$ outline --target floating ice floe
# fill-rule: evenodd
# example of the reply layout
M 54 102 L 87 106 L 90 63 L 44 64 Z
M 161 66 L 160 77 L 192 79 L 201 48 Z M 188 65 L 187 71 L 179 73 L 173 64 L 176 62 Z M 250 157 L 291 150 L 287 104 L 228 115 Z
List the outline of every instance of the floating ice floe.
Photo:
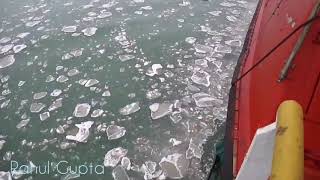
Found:
M 191 159 L 193 157 L 200 159 L 201 159 L 202 156 L 204 152 L 202 144 L 204 143 L 204 140 L 203 139 L 195 138 L 191 138 L 190 141 L 189 146 L 186 152 L 186 157 L 187 159 Z
M 128 54 L 124 55 L 119 55 L 119 57 L 120 61 L 124 62 L 135 58 L 135 56 L 133 55 Z
M 131 169 L 131 162 L 129 158 L 127 157 L 123 157 L 121 160 L 121 165 L 124 169 L 129 170 Z
M 2 58 L 0 58 L 0 69 L 3 68 L 7 67 L 13 64 L 15 61 L 14 55 L 8 55 Z
M 38 92 L 40 93 L 36 93 L 33 95 L 33 99 L 37 100 L 40 99 L 44 98 L 47 94 L 47 92 Z
M 210 53 L 213 51 L 213 48 L 209 46 L 198 44 L 194 45 L 194 46 L 197 53 L 205 54 Z
M 111 94 L 109 90 L 107 90 L 103 92 L 102 95 L 103 97 L 107 97 L 111 96 Z
M 124 168 L 122 166 L 119 166 L 115 167 L 112 171 L 112 175 L 114 180 L 130 180 L 130 179 Z
M 235 3 L 227 2 L 223 2 L 219 4 L 224 7 L 232 7 L 237 5 Z
M 78 69 L 72 69 L 68 71 L 67 75 L 71 77 L 72 76 L 74 76 L 80 73 Z
M 163 68 L 161 64 L 153 64 L 147 71 L 146 75 L 151 76 L 151 77 L 160 73 L 160 70 Z
M 194 83 L 208 87 L 210 86 L 210 78 L 211 76 L 206 72 L 202 70 L 198 70 L 200 71 L 195 71 L 191 77 L 191 79 Z
M 225 41 L 225 45 L 226 44 L 230 46 L 241 47 L 242 42 L 241 41 L 241 40 L 234 39 L 236 40 L 231 40 Z
M 231 53 L 232 52 L 232 48 L 229 46 L 219 44 L 219 45 L 216 46 L 214 50 L 215 52 L 222 53 Z
M 170 116 L 170 119 L 174 122 L 172 123 L 177 123 L 181 121 L 182 119 L 181 113 L 179 112 L 175 112 L 177 111 L 173 112 Z
M 143 10 L 150 10 L 154 9 L 150 6 L 144 6 L 139 9 Z
M 13 48 L 14 44 L 6 44 L 8 45 L 0 46 L 0 54 L 3 54 L 7 52 Z
M 30 111 L 34 113 L 38 113 L 39 112 L 45 107 L 46 107 L 46 105 L 42 103 L 32 103 L 30 107 Z
M 187 171 L 189 165 L 189 161 L 184 157 L 184 155 L 177 153 L 173 153 L 175 154 L 168 155 L 167 157 L 163 157 L 159 163 L 159 164 L 165 175 L 167 177 L 174 179 L 179 179 L 183 178 Z
M 32 174 L 32 171 L 33 173 L 36 169 L 36 167 L 32 161 L 29 161 L 28 165 L 24 165 L 24 168 L 19 168 L 18 170 L 14 169 L 11 171 L 11 175 L 13 179 L 18 179 L 22 177 L 23 175 L 28 174 Z
M 186 42 L 190 44 L 194 44 L 196 42 L 196 38 L 194 37 L 188 37 L 185 39 L 185 43 Z
M 18 86 L 19 87 L 23 86 L 24 85 L 26 81 L 19 81 Z
M 27 45 L 23 44 L 19 45 L 17 45 L 13 47 L 13 51 L 14 53 L 18 53 L 27 47 Z
M 75 117 L 85 117 L 89 114 L 91 107 L 88 103 L 84 103 L 80 104 L 77 104 L 73 113 Z
M 94 117 L 98 117 L 102 115 L 104 111 L 101 109 L 97 109 L 95 110 L 91 113 L 91 117 L 96 118 Z
M 50 96 L 56 97 L 60 95 L 62 92 L 62 90 L 58 89 L 54 89 L 50 94 Z
M 76 32 L 77 26 L 63 26 L 62 30 L 60 30 L 67 33 L 71 33 Z
M 110 12 L 103 12 L 96 17 L 101 19 L 104 18 L 106 18 L 112 16 L 112 13 Z
M 26 126 L 30 121 L 30 119 L 23 119 L 25 120 L 21 120 L 16 126 L 17 129 L 20 129 Z
M 53 111 L 61 107 L 62 107 L 62 98 L 59 98 L 57 99 L 50 105 L 48 109 L 49 111 Z
M 149 180 L 154 179 L 160 176 L 162 172 L 161 170 L 157 171 L 156 170 L 157 163 L 152 161 L 147 161 L 141 166 L 140 171 L 142 171 L 144 174 L 144 180 Z
M 133 2 L 138 3 L 144 3 L 144 0 L 133 0 Z
M 40 120 L 43 121 L 47 120 L 50 116 L 50 113 L 49 112 L 46 112 L 42 113 L 38 116 L 40 116 Z
M 104 166 L 109 167 L 115 167 L 120 161 L 123 157 L 125 157 L 128 151 L 128 150 L 121 147 L 117 147 L 112 149 L 107 152 L 104 158 Z
M 170 103 L 164 103 L 158 104 L 160 103 L 155 103 L 151 105 L 150 104 L 149 108 L 151 112 L 151 118 L 154 119 L 158 119 L 167 115 L 171 113 L 172 111 L 172 107 L 174 106 Z
M 77 133 L 72 135 L 68 135 L 67 134 L 66 139 L 75 141 L 80 142 L 87 142 L 88 136 L 89 138 L 90 131 L 89 131 L 91 127 L 94 123 L 93 121 L 85 121 L 87 122 L 83 122 L 79 124 L 75 124 L 75 125 L 78 129 Z
M 31 33 L 27 32 L 23 32 L 25 33 L 21 33 L 16 36 L 17 37 L 22 39 L 29 35 Z
M 70 79 L 68 77 L 64 75 L 60 75 L 56 80 L 58 82 L 62 83 L 67 81 Z
M 203 59 L 197 59 L 196 61 L 195 59 L 195 64 L 199 66 L 205 67 L 209 67 L 208 66 L 207 60 Z
M 200 92 L 201 93 L 197 93 L 193 95 L 192 96 L 195 102 L 198 107 L 208 107 L 212 106 L 219 105 L 223 104 L 223 101 L 215 98 L 206 93 Z
M 120 108 L 119 113 L 123 115 L 128 115 L 136 112 L 140 110 L 139 102 L 135 102 L 130 104 L 129 104 L 125 106 L 122 108 Z
M 4 37 L 0 39 L 0 44 L 4 44 L 9 42 L 10 40 L 11 42 L 11 38 L 9 37 Z
M 221 11 L 212 11 L 207 13 L 209 13 L 209 14 L 214 16 L 218 16 L 223 12 Z
M 155 89 L 153 90 L 147 91 L 146 96 L 146 98 L 152 100 L 150 99 L 155 99 L 160 97 L 161 96 L 161 92 L 157 89 Z
M 33 27 L 39 24 L 41 21 L 30 21 L 25 24 L 27 27 Z
M 110 140 L 118 139 L 124 136 L 126 132 L 126 129 L 123 127 L 115 125 L 109 125 L 106 130 L 107 136 L 109 141 Z
M 81 31 L 81 33 L 82 31 L 84 35 L 87 36 L 92 36 L 96 33 L 97 29 L 96 27 L 88 27 L 90 28 L 86 28 Z
M 90 87 L 99 83 L 99 81 L 95 79 L 90 79 L 86 82 L 85 87 Z
M 6 142 L 5 140 L 0 140 L 0 150 L 1 150 Z M 0 178 L 1 180 L 1 176 L 0 174 Z

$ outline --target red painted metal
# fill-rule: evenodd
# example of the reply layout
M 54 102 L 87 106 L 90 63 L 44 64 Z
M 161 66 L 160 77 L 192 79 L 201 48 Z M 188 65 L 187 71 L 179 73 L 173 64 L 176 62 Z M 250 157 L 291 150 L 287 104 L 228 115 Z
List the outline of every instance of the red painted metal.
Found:
M 303 30 L 301 30 L 294 35 L 269 56 L 268 59 L 258 66 L 251 72 L 237 83 L 237 96 L 236 109 L 238 109 L 234 122 L 234 138 L 236 158 L 236 166 L 235 173 L 237 173 L 242 163 L 256 130 L 275 121 L 276 117 L 276 111 L 279 105 L 283 100 L 292 99 L 296 100 L 303 106 L 305 115 L 304 123 L 305 141 L 305 180 L 313 180 L 320 179 L 320 19 L 312 23 L 311 28 L 304 41 L 302 46 L 297 55 L 286 79 L 282 82 L 278 82 L 280 72 Z M 242 61 L 239 77 L 251 67 L 299 25 L 307 21 L 318 0 L 262 0 L 262 4 L 259 10 L 253 33 L 247 54 Z

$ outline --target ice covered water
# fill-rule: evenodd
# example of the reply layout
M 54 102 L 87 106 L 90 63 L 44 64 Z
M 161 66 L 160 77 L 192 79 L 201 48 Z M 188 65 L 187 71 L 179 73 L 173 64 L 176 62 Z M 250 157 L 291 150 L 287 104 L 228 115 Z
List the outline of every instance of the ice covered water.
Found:
M 117 179 L 171 179 L 202 180 L 207 178 L 209 168 L 214 161 L 213 144 L 223 136 L 221 128 L 225 124 L 228 91 L 232 75 L 255 5 L 252 0 L 242 1 L 217 0 L 213 1 L 199 1 L 181 0 L 177 1 L 117 0 L 104 1 L 100 0 L 82 1 L 71 0 L 67 2 L 34 0 L 32 1 L 14 1 L 2 4 L 6 11 L 0 11 L 2 25 L 0 29 L 0 80 L 2 89 L 0 93 L 0 123 L 10 126 L 0 126 L 0 143 L 3 151 L 1 159 L 4 166 L 10 166 L 10 160 L 18 159 L 22 163 L 32 161 L 37 165 L 52 159 L 56 162 L 67 160 L 71 166 L 93 162 L 107 165 L 104 175 L 91 174 L 87 176 L 76 174 L 59 175 L 54 173 L 40 177 L 35 175 L 25 176 L 17 171 L 10 176 L 36 180 L 49 179 L 113 179 L 112 174 Z

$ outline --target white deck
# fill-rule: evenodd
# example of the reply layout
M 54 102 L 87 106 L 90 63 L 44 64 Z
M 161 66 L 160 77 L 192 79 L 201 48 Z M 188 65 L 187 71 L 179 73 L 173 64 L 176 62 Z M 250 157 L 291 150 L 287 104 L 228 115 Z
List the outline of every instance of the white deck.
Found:
M 268 126 L 258 129 L 254 137 L 249 149 L 237 176 L 235 180 L 267 180 L 271 172 L 272 162 L 274 143 L 276 128 L 276 121 Z

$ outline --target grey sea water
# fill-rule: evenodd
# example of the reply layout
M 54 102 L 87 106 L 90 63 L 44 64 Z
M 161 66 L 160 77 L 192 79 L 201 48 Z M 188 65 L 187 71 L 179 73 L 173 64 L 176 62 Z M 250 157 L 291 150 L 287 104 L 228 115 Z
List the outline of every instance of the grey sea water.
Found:
M 247 29 L 255 9 L 257 2 L 252 0 L 96 0 L 2 0 L 0 7 L 0 86 L 0 179 L 26 179 L 30 180 L 57 179 L 102 179 L 106 180 L 175 179 L 198 180 L 206 179 L 215 157 L 215 144 L 222 139 L 227 107 L 229 87 L 234 67 L 241 50 Z M 11 162 L 28 165 L 29 173 L 17 169 L 10 172 Z M 90 165 L 105 169 L 103 174 L 84 172 Z M 38 169 L 49 164 L 51 172 L 40 175 Z M 54 169 L 61 161 L 61 168 L 64 174 Z M 68 167 L 77 172 L 70 174 Z M 81 164 L 83 169 L 79 171 Z

